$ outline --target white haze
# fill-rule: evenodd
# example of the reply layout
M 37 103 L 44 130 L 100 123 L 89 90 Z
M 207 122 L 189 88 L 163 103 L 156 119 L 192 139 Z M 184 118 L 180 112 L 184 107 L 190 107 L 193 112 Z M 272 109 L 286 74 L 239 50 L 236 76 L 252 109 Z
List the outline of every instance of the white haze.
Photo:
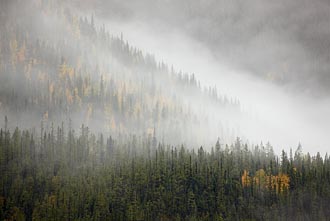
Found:
M 330 131 L 330 98 L 317 99 L 286 90 L 283 88 L 262 80 L 233 64 L 217 59 L 208 48 L 180 30 L 157 22 L 134 22 L 130 21 L 120 22 L 109 19 L 99 20 L 99 23 L 104 23 L 111 34 L 119 36 L 122 32 L 129 44 L 146 52 L 155 54 L 157 61 L 163 60 L 169 65 L 173 64 L 176 69 L 180 69 L 184 72 L 194 73 L 203 86 L 216 86 L 220 94 L 239 99 L 243 110 L 246 115 L 242 117 L 218 111 L 218 116 L 214 116 L 215 108 L 200 102 L 193 102 L 194 98 L 186 98 L 197 113 L 202 109 L 202 113 L 208 112 L 212 126 L 214 130 L 199 128 L 188 128 L 195 131 L 180 131 L 180 133 L 192 134 L 201 133 L 208 138 L 208 142 L 214 144 L 218 135 L 222 138 L 216 123 L 222 121 L 229 122 L 231 128 L 236 129 L 235 134 L 254 144 L 270 142 L 278 154 L 283 149 L 287 150 L 291 148 L 295 150 L 300 141 L 305 151 L 314 154 L 319 151 L 323 155 L 330 150 L 327 136 Z M 103 62 L 109 57 L 108 53 L 100 51 L 98 55 Z M 261 51 L 257 51 L 250 56 L 256 59 L 263 56 Z M 44 21 L 52 28 L 50 21 Z M 86 46 L 92 44 L 87 41 Z M 180 90 L 174 93 L 180 94 Z M 77 119 L 81 120 L 80 114 Z M 58 31 L 58 36 L 62 32 Z M 206 142 L 202 144 L 210 145 Z
M 253 120 L 240 119 L 239 126 L 239 135 L 254 143 L 269 142 L 273 145 L 276 152 L 278 153 L 283 149 L 287 150 L 291 147 L 294 151 L 300 142 L 305 152 L 326 154 L 329 150 L 329 143 L 327 137 L 330 131 L 330 99 L 324 98 L 315 100 L 314 98 L 300 95 L 294 92 L 288 92 L 282 87 L 263 81 L 244 71 L 216 59 L 208 49 L 198 42 L 178 30 L 174 30 L 160 24 L 153 26 L 140 22 L 113 22 L 102 20 L 113 34 L 118 34 L 123 33 L 124 37 L 131 44 L 147 52 L 153 53 L 160 62 L 162 60 L 180 70 L 190 73 L 194 73 L 203 85 L 207 85 L 216 86 L 221 94 L 225 94 L 239 99 L 243 110 L 254 116 Z

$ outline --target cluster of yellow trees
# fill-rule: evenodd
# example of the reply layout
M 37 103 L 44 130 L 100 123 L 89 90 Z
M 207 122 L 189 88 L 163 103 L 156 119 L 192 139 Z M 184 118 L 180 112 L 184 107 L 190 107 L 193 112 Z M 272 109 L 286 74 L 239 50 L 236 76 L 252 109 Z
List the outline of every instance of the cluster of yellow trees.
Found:
M 257 189 L 262 190 L 262 189 L 269 190 L 275 190 L 277 194 L 281 193 L 285 193 L 288 191 L 289 187 L 290 179 L 288 175 L 283 173 L 279 173 L 278 175 L 266 174 L 266 173 L 263 169 L 259 169 L 255 174 L 254 176 L 249 176 L 249 172 L 245 169 L 244 171 L 241 178 L 242 186 L 245 187 L 249 187 L 252 185 L 256 187 Z

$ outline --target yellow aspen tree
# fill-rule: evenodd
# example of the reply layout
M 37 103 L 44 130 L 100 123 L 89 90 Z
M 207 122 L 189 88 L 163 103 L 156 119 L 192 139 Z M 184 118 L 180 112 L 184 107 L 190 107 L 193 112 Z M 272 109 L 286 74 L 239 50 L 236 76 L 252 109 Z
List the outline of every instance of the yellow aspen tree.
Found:
M 66 95 L 67 103 L 71 105 L 73 102 L 73 97 L 69 89 L 66 89 Z
M 279 184 L 278 190 L 279 190 L 278 192 L 282 193 L 287 190 L 289 189 L 290 179 L 288 175 L 286 174 L 280 173 L 278 176 L 278 186 Z
M 64 80 L 66 76 L 67 68 L 67 66 L 64 60 L 61 65 L 60 63 L 59 70 L 59 76 L 61 80 Z
M 70 67 L 68 67 L 67 70 L 68 75 L 71 81 L 72 79 L 73 81 L 73 79 L 75 75 L 75 73 L 74 68 Z
M 48 121 L 48 116 L 49 118 L 48 111 L 46 111 L 43 116 L 43 121 Z
M 241 178 L 242 185 L 243 187 L 247 187 L 251 185 L 251 178 L 248 174 L 250 173 L 246 170 L 244 170 L 244 171 Z

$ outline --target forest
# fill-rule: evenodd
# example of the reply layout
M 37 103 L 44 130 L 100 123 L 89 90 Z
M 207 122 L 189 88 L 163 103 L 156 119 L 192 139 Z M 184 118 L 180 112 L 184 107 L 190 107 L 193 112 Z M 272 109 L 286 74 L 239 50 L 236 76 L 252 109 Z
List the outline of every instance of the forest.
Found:
M 307 154 L 300 143 L 293 149 L 285 149 L 279 154 L 268 140 L 257 143 L 242 135 L 241 123 L 263 128 L 255 116 L 242 107 L 239 98 L 222 92 L 216 85 L 208 86 L 202 84 L 194 73 L 186 73 L 160 60 L 153 55 L 129 44 L 124 35 L 115 35 L 91 13 L 87 15 L 76 10 L 65 0 L 2 0 L 0 7 L 0 220 L 185 220 L 330 220 L 330 158 L 327 153 Z
M 319 154 L 312 156 L 303 154 L 301 145 L 288 155 L 284 150 L 280 157 L 275 155 L 270 144 L 249 147 L 238 138 L 233 145 L 222 145 L 218 140 L 210 151 L 205 151 L 202 146 L 196 150 L 183 146 L 171 146 L 157 141 L 156 137 L 121 136 L 116 139 L 93 134 L 83 124 L 79 131 L 66 129 L 63 125 L 45 132 L 38 138 L 28 131 L 16 128 L 12 133 L 6 129 L 0 130 L 0 166 L 1 170 L 0 187 L 0 220 L 7 220 L 327 220 L 330 214 L 330 160 L 327 154 L 323 159 Z
M 162 138 L 175 143 L 179 143 L 183 140 L 191 140 L 191 144 L 207 140 L 209 135 L 227 137 L 234 141 L 237 129 L 232 122 L 230 127 L 225 120 L 227 116 L 237 116 L 241 112 L 239 100 L 225 95 L 218 94 L 216 87 L 202 87 L 194 75 L 178 71 L 162 62 L 157 62 L 151 54 L 144 54 L 138 49 L 131 46 L 123 40 L 123 36 L 113 36 L 105 30 L 104 26 L 97 26 L 92 15 L 88 18 L 75 15 L 59 1 L 36 1 L 36 3 L 21 9 L 13 8 L 12 4 L 3 4 L 9 8 L 1 12 L 6 19 L 1 21 L 0 48 L 1 60 L 0 68 L 1 72 L 0 79 L 0 108 L 2 117 L 7 116 L 13 120 L 11 127 L 20 126 L 25 128 L 39 127 L 41 120 L 45 127 L 50 127 L 51 122 L 71 121 L 74 127 L 79 128 L 82 123 L 87 124 L 95 131 L 115 134 L 124 133 L 132 133 L 137 134 L 150 133 L 155 127 Z M 49 29 L 44 13 L 57 30 L 57 34 L 51 36 L 44 31 Z M 32 12 L 33 10 L 33 19 L 25 20 Z M 205 109 L 209 107 L 213 109 L 213 113 Z M 195 105 L 203 101 L 204 105 Z

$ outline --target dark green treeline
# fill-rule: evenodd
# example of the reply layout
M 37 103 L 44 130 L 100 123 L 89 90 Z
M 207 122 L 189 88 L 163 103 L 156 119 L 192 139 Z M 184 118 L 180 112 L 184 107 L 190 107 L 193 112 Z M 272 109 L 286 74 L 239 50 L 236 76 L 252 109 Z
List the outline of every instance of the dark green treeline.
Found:
M 293 153 L 287 154 L 283 151 L 280 158 L 275 155 L 270 144 L 251 147 L 241 143 L 239 139 L 231 146 L 221 146 L 218 141 L 210 151 L 206 151 L 201 147 L 195 151 L 184 146 L 174 147 L 161 144 L 151 135 L 145 137 L 125 136 L 114 139 L 92 134 L 87 127 L 82 126 L 80 131 L 75 132 L 62 126 L 41 132 L 42 136 L 28 131 L 15 130 L 11 132 L 5 128 L 0 130 L 0 220 L 7 220 L 326 220 L 330 215 L 330 160 L 327 155 L 323 158 L 319 155 L 312 157 L 301 152 L 301 146 Z M 261 168 L 269 178 L 281 174 L 287 174 L 290 180 L 288 191 L 277 191 L 273 188 L 260 188 L 260 183 L 251 181 L 249 185 L 243 185 L 242 175 L 246 169 L 252 178 Z

